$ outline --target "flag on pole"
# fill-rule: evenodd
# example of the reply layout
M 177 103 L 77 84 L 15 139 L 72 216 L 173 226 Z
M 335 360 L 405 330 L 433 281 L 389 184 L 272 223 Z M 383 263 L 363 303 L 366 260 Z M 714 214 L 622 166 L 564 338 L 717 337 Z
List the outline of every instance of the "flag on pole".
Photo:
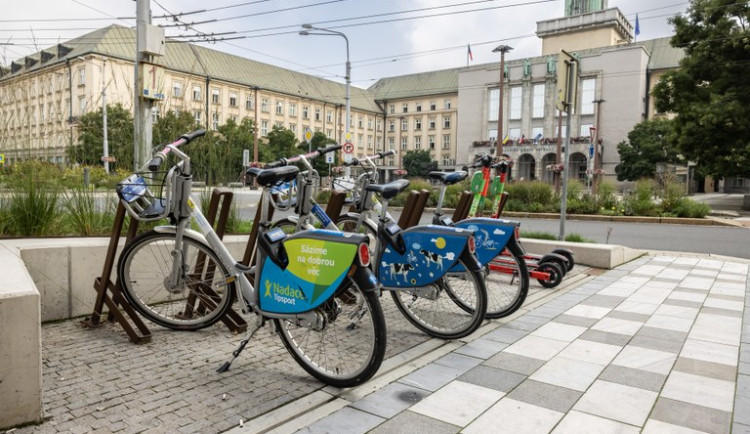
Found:
M 507 144 L 509 141 L 510 140 L 509 135 L 506 135 L 506 136 L 502 142 L 503 145 Z
M 468 50 L 467 52 L 469 60 L 473 61 L 473 56 L 472 51 L 469 43 L 467 46 Z
M 635 34 L 637 37 L 640 33 L 640 30 L 638 14 L 636 14 L 635 27 Z

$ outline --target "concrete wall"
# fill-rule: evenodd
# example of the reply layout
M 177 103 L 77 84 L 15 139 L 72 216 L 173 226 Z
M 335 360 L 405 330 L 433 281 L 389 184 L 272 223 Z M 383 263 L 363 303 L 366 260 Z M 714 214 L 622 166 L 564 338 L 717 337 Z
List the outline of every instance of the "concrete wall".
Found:
M 40 296 L 15 249 L 3 248 L 0 251 L 0 264 L 2 264 L 2 285 L 0 285 L 0 429 L 31 422 L 40 422 L 43 416 L 42 401 L 42 381 L 40 307 Z

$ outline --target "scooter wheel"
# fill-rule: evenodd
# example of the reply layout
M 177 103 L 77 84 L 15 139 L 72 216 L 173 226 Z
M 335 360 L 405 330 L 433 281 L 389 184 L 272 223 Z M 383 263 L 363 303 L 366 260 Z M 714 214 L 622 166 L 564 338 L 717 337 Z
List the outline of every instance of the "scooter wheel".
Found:
M 575 263 L 573 255 L 571 251 L 567 249 L 556 249 L 551 252 L 559 255 L 565 258 L 566 260 L 566 265 L 567 271 L 571 271 L 575 265 Z
M 545 262 L 538 266 L 537 270 L 542 272 L 549 273 L 550 276 L 549 279 L 536 279 L 543 287 L 548 288 L 553 288 L 559 285 L 562 281 L 564 275 L 563 274 L 561 267 L 557 264 L 550 262 Z

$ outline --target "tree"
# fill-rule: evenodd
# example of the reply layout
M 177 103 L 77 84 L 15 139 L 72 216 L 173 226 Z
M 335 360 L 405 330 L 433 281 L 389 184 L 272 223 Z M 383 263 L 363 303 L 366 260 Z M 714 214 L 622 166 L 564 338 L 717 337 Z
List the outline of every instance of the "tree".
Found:
M 671 163 L 675 164 L 682 163 L 674 144 L 666 140 L 672 129 L 672 121 L 664 119 L 656 119 L 644 121 L 636 125 L 628 134 L 628 141 L 624 141 L 618 144 L 618 150 L 621 162 L 616 168 L 618 181 L 633 181 L 646 177 L 652 177 L 656 172 L 656 163 Z
M 110 164 L 110 169 L 123 168 L 130 171 L 133 163 L 133 136 L 134 122 L 131 113 L 119 104 L 107 106 L 107 124 L 109 155 L 115 158 L 115 162 Z M 66 150 L 70 162 L 86 165 L 102 165 L 101 159 L 103 152 L 103 124 L 102 109 L 87 113 L 80 117 L 78 127 L 78 142 Z
M 408 151 L 402 156 L 403 167 L 407 172 L 407 176 L 411 177 L 420 176 L 426 176 L 429 171 L 437 170 L 437 162 L 433 161 L 431 156 L 429 150 L 411 150 L 413 151 Z
M 671 41 L 672 46 L 684 49 L 686 56 L 680 61 L 680 69 L 666 74 L 656 86 L 653 92 L 657 110 L 676 113 L 673 132 L 667 137 L 688 160 L 695 161 L 703 174 L 719 177 L 750 177 L 750 63 L 750 31 L 747 24 L 750 19 L 750 4 L 733 0 L 692 0 L 686 15 L 675 16 L 671 21 L 675 28 L 675 35 Z
M 313 150 L 324 148 L 330 144 L 336 143 L 336 141 L 328 137 L 323 133 L 319 131 L 314 134 L 309 144 L 306 142 L 301 142 L 297 147 L 299 153 L 307 153 L 308 149 Z M 329 176 L 329 166 L 326 162 L 325 156 L 321 156 L 313 159 L 311 163 L 320 176 Z M 339 151 L 334 152 L 334 167 L 339 159 L 338 157 Z
M 270 162 L 281 158 L 294 156 L 299 154 L 297 147 L 297 140 L 295 134 L 290 130 L 278 125 L 274 125 L 272 129 L 266 137 L 268 145 L 259 147 L 259 158 L 261 162 Z

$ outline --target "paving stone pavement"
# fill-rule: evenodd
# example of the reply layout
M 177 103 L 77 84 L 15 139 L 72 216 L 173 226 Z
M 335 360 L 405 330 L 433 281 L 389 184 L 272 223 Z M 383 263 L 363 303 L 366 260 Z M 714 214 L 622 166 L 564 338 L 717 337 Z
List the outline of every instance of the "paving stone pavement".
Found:
M 750 331 L 748 261 L 653 254 L 613 269 L 551 300 L 535 304 L 510 321 L 460 343 L 455 348 L 372 390 L 352 391 L 328 390 L 338 403 L 331 411 L 279 421 L 272 432 L 333 433 L 525 433 L 750 433 Z M 257 432 L 250 426 L 231 429 L 231 433 Z

